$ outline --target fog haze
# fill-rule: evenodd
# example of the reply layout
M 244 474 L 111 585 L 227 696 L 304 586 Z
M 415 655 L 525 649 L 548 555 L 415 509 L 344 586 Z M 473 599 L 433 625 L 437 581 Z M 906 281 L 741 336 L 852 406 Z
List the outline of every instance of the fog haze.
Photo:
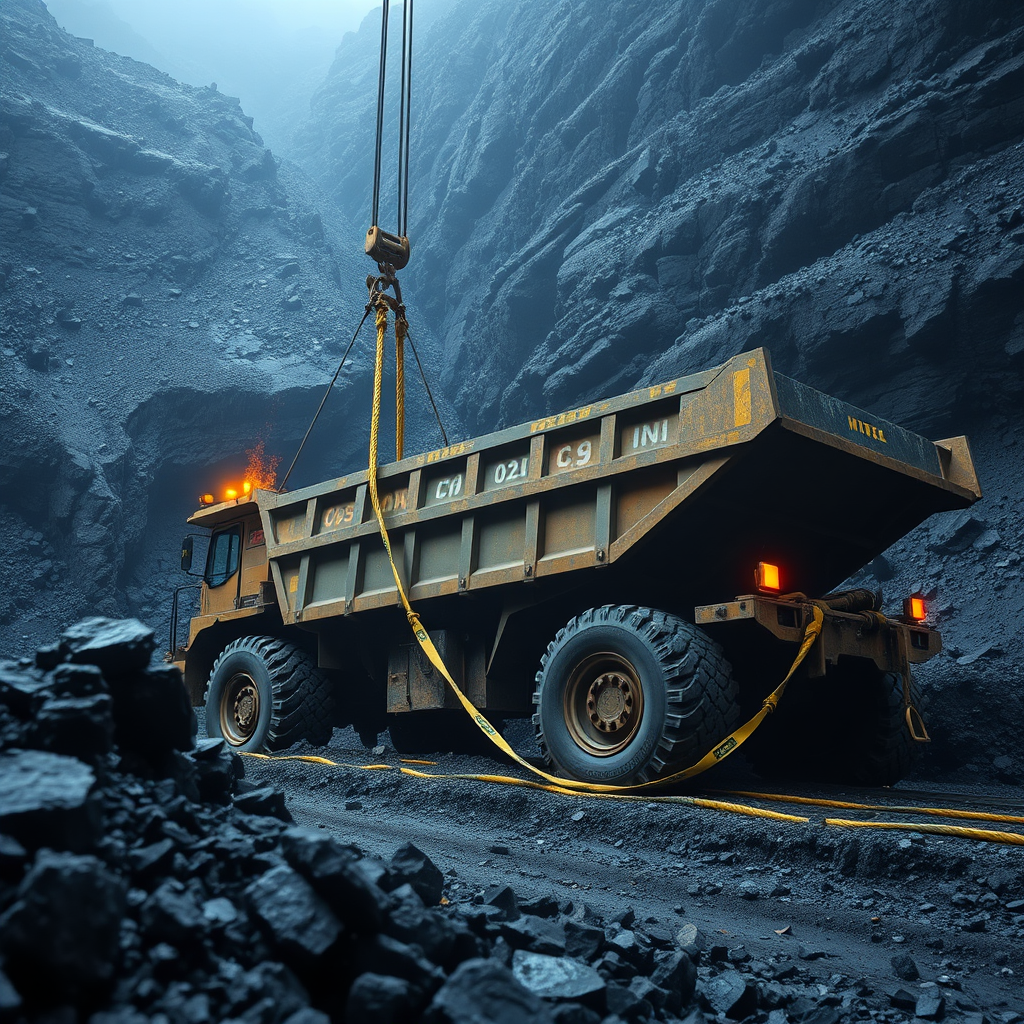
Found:
M 326 75 L 337 47 L 347 32 L 354 31 L 375 5 L 367 0 L 145 0 L 48 0 L 47 6 L 60 25 L 73 34 L 93 39 L 97 46 L 148 63 L 179 80 L 196 86 L 216 83 L 220 91 L 240 98 L 244 111 L 255 119 L 255 127 L 273 149 L 286 149 L 296 120 L 305 115 L 309 98 Z

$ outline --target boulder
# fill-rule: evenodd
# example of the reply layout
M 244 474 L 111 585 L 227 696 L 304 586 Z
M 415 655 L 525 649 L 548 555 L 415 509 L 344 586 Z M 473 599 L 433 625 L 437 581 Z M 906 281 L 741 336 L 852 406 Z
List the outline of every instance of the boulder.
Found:
M 326 903 L 300 874 L 290 867 L 281 865 L 266 872 L 246 888 L 245 895 L 251 912 L 261 923 L 275 947 L 289 961 L 306 964 L 320 956 L 336 942 L 342 932 L 342 925 Z
M 18 889 L 15 901 L 0 918 L 0 947 L 24 991 L 38 992 L 43 987 L 49 997 L 60 993 L 73 994 L 84 989 L 101 988 L 113 978 L 127 888 L 97 857 L 41 849 Z
M 91 795 L 97 778 L 92 769 L 77 758 L 39 750 L 11 750 L 0 755 L 0 832 L 8 834 L 29 849 L 47 846 L 57 849 L 81 852 L 92 848 L 100 837 L 102 825 L 99 802 Z
M 604 991 L 606 987 L 605 981 L 597 971 L 583 963 L 570 957 L 548 955 L 516 949 L 512 958 L 512 974 L 521 985 L 540 997 L 558 1000 L 581 1000 Z
M 443 891 L 443 877 L 440 871 L 427 855 L 410 842 L 405 844 L 396 851 L 391 860 L 389 867 L 389 875 L 395 885 L 410 883 L 427 906 L 439 904 Z
M 95 665 L 101 669 L 105 675 L 112 676 L 139 671 L 147 667 L 156 645 L 153 630 L 134 619 L 117 620 L 98 617 L 84 619 L 69 628 L 61 635 L 61 646 L 72 662 Z
M 553 1018 L 544 1002 L 520 983 L 509 969 L 491 960 L 473 959 L 460 965 L 437 992 L 423 1017 L 424 1024 L 546 1024 L 553 1024 Z

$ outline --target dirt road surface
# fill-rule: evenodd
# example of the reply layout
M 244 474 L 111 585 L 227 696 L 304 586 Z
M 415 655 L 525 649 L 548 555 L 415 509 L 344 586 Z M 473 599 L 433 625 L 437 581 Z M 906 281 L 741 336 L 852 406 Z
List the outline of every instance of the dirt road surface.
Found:
M 797 985 L 820 996 L 834 992 L 837 1007 L 872 1003 L 895 1008 L 871 1014 L 879 1019 L 912 1020 L 915 1008 L 899 1006 L 928 992 L 944 1000 L 945 1020 L 1024 1022 L 1024 847 L 900 831 L 843 828 L 824 824 L 826 816 L 908 821 L 908 814 L 788 806 L 710 793 L 713 789 L 799 792 L 803 796 L 904 804 L 939 803 L 909 793 L 925 787 L 919 780 L 891 790 L 860 791 L 767 785 L 737 758 L 699 791 L 705 796 L 805 815 L 808 822 L 782 822 L 680 804 L 564 796 L 518 787 L 465 780 L 425 780 L 400 773 L 400 757 L 386 740 L 372 753 L 348 730 L 336 730 L 328 748 L 295 747 L 290 753 L 308 753 L 351 765 L 390 764 L 390 770 L 365 770 L 285 760 L 245 760 L 250 781 L 282 786 L 295 821 L 359 846 L 371 857 L 388 858 L 408 840 L 428 854 L 445 874 L 445 897 L 454 904 L 481 904 L 496 887 L 510 886 L 521 901 L 553 896 L 566 914 L 585 915 L 588 908 L 608 922 L 634 910 L 638 925 L 651 935 L 673 938 L 688 923 L 699 932 L 701 978 L 706 981 L 732 968 L 763 984 Z M 528 774 L 490 757 L 442 754 L 418 770 L 440 774 Z M 1020 816 L 1024 811 L 1020 791 L 1009 787 L 974 791 L 962 807 Z M 530 731 L 520 724 L 510 735 L 525 755 L 532 754 Z M 1024 832 L 1022 825 L 955 821 L 951 824 Z

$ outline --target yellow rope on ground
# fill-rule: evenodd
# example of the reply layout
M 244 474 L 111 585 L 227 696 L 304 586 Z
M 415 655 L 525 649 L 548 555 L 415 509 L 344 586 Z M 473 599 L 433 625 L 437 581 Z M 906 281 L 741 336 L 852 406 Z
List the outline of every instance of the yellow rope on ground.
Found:
M 712 791 L 724 795 L 814 806 L 873 811 L 885 811 L 903 813 L 914 813 L 932 816 L 1016 824 L 1024 824 L 1024 816 L 1003 815 L 990 812 L 966 811 L 947 808 L 922 807 L 911 805 L 892 805 L 870 804 L 786 795 L 744 791 Z
M 399 769 L 400 773 L 417 778 L 435 780 L 463 780 L 503 784 L 535 789 L 564 795 L 664 803 L 681 804 L 742 814 L 747 816 L 807 824 L 807 818 L 732 803 L 687 796 L 642 796 L 637 794 L 580 792 L 557 785 L 540 783 L 508 776 L 481 774 L 430 774 L 403 767 Z M 241 751 L 242 756 L 252 757 L 260 760 L 297 761 L 358 770 L 385 770 L 393 767 L 386 764 L 362 765 L 335 761 L 315 755 L 272 755 L 255 752 Z M 433 765 L 438 762 L 410 759 L 400 759 L 401 764 Z
M 936 824 L 907 822 L 881 822 L 838 819 L 825 819 L 824 825 L 851 828 L 870 828 L 909 831 L 918 833 L 948 836 L 982 841 L 1024 846 L 1024 835 L 1006 832 Z
M 708 800 L 704 798 L 681 795 L 666 796 L 633 794 L 624 792 L 594 792 L 572 789 L 557 784 L 547 784 L 509 776 L 482 774 L 430 774 L 403 768 L 401 773 L 424 779 L 437 780 L 464 780 L 509 785 L 576 797 L 689 805 L 709 809 L 721 810 L 753 817 L 799 823 L 809 823 L 808 818 L 728 802 Z
M 547 784 L 509 776 L 482 774 L 429 774 L 402 766 L 399 773 L 418 778 L 432 780 L 462 780 L 509 785 L 569 796 L 674 804 L 728 812 L 750 817 L 808 825 L 810 819 L 735 803 L 683 795 L 642 795 L 626 792 L 631 787 L 604 787 L 613 791 L 601 792 L 571 788 L 558 784 L 561 779 Z M 1009 832 L 916 822 L 881 822 L 825 818 L 825 826 L 907 831 L 980 841 L 1024 846 L 1024 835 Z M 271 761 L 297 761 L 358 770 L 388 770 L 394 766 L 384 764 L 361 765 L 335 761 L 314 755 L 277 755 L 240 751 L 242 756 Z M 788 802 L 810 804 L 831 802 L 784 795 L 770 797 Z M 403 758 L 402 763 L 432 764 L 437 763 Z M 914 812 L 928 809 L 909 807 L 903 810 Z M 750 793 L 752 797 L 765 798 L 769 795 Z M 858 805 L 873 810 L 870 805 Z
M 241 756 L 250 757 L 262 760 L 291 761 L 298 761 L 319 764 L 336 767 L 342 767 L 363 770 L 390 770 L 393 766 L 386 764 L 376 764 L 364 765 L 336 762 L 329 759 L 313 755 L 273 755 L 249 751 L 237 751 Z

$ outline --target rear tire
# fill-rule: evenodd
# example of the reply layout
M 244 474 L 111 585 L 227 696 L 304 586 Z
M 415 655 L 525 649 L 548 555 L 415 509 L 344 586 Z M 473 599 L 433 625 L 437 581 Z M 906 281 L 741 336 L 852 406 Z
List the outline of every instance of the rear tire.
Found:
M 207 732 L 211 737 L 222 738 L 237 751 L 252 752 L 281 750 L 304 738 L 315 745 L 324 745 L 331 737 L 334 706 L 333 686 L 308 653 L 292 644 L 270 637 L 244 637 L 230 643 L 215 661 L 207 686 L 206 699 Z
M 831 667 L 823 680 L 798 679 L 783 696 L 776 712 L 763 724 L 749 754 L 758 773 L 770 777 L 800 778 L 867 786 L 890 786 L 908 774 L 921 752 L 922 744 L 913 740 L 906 724 L 901 673 L 881 672 L 873 662 L 861 659 L 846 659 Z M 922 697 L 914 679 L 910 682 L 911 701 L 920 712 Z
M 564 774 L 581 781 L 623 785 L 647 781 L 669 773 L 669 768 L 691 766 L 733 730 L 738 715 L 737 686 L 718 645 L 694 625 L 668 613 L 635 606 L 605 606 L 586 611 L 569 622 L 557 635 L 543 656 L 534 695 L 536 736 L 547 763 Z

